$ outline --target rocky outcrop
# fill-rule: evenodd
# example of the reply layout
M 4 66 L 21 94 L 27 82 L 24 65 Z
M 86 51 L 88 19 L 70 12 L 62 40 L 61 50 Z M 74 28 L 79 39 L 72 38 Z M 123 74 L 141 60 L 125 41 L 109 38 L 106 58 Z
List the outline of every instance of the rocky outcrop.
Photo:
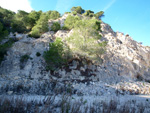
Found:
M 0 74 L 1 75 L 6 76 L 10 78 L 17 77 L 15 76 L 24 77 L 38 78 L 41 77 L 48 76 L 47 73 L 41 70 L 45 70 L 44 64 L 44 60 L 42 56 L 44 51 L 48 50 L 48 46 L 51 41 L 52 40 L 48 37 L 47 37 L 36 39 L 25 36 L 27 35 L 22 34 L 22 35 L 20 34 L 18 39 L 18 35 L 15 37 L 20 41 L 15 42 L 12 47 L 12 49 L 11 47 L 7 53 L 7 56 L 6 56 L 4 61 L 1 63 Z M 21 62 L 20 60 L 24 55 L 28 55 L 29 57 L 29 59 L 25 62 Z M 41 54 L 41 56 L 36 56 L 37 52 Z M 21 66 L 22 64 L 24 65 L 23 67 Z
M 50 31 L 51 29 L 52 24 L 53 26 L 53 23 L 58 22 L 62 28 L 64 26 L 64 22 L 66 19 L 68 15 L 69 14 L 64 14 L 61 18 L 54 20 L 50 20 L 48 21 L 49 29 Z
M 82 61 L 77 60 L 72 60 L 67 67 L 63 67 L 57 70 L 52 73 L 46 70 L 45 62 L 43 56 L 44 51 L 49 50 L 49 43 L 53 42 L 56 37 L 60 37 L 64 39 L 69 36 L 73 31 L 60 30 L 55 33 L 51 31 L 44 34 L 38 39 L 36 39 L 29 37 L 25 34 L 17 34 L 16 35 L 11 34 L 10 38 L 14 38 L 16 41 L 13 45 L 8 51 L 4 61 L 0 64 L 0 85 L 1 93 L 5 91 L 10 94 L 18 91 L 17 89 L 21 87 L 22 90 L 18 92 L 22 91 L 30 93 L 42 94 L 42 92 L 49 94 L 54 90 L 62 90 L 59 92 L 67 91 L 70 87 L 73 93 L 80 95 L 87 94 L 100 95 L 104 95 L 109 92 L 110 94 L 117 91 L 117 93 L 121 94 L 130 93 L 136 94 L 140 89 L 144 88 L 146 90 L 140 90 L 139 94 L 150 94 L 149 86 L 148 88 L 149 83 L 145 83 L 141 86 L 142 83 L 136 81 L 150 81 L 150 47 L 146 47 L 135 41 L 128 35 L 118 32 L 114 32 L 108 24 L 101 22 L 102 32 L 102 37 L 101 41 L 107 41 L 106 53 L 102 55 L 102 63 L 98 65 L 91 64 L 89 65 L 83 65 Z M 49 23 L 49 28 L 53 22 L 59 22 L 63 27 L 67 15 L 65 15 L 59 19 L 54 21 L 50 20 Z M 28 57 L 24 61 L 20 60 L 25 57 L 24 56 Z M 136 88 L 130 87 L 136 85 Z M 93 87 L 96 90 L 92 90 Z M 132 83 L 133 84 L 127 84 Z
M 59 30 L 59 31 L 55 33 L 54 37 L 60 37 L 64 39 L 66 37 L 68 37 L 69 31 L 63 30 Z
M 102 23 L 102 30 L 103 38 L 108 41 L 107 49 L 107 53 L 103 56 L 105 64 L 110 65 L 113 67 L 117 66 L 118 74 L 120 76 L 128 76 L 131 78 L 138 78 L 142 79 L 142 78 L 148 81 L 150 80 L 150 58 L 149 60 L 150 54 L 150 49 L 133 40 L 129 35 L 124 35 L 123 33 L 117 32 L 113 32 L 113 31 L 110 26 L 104 23 Z M 108 69 L 109 71 L 109 68 Z

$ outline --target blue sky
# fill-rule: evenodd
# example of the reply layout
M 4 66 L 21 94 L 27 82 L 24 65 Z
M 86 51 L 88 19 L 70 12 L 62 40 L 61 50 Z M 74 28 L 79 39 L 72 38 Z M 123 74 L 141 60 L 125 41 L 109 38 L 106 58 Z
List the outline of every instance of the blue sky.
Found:
M 115 31 L 123 32 L 124 34 L 128 34 L 135 40 L 139 42 L 143 42 L 143 45 L 147 45 L 150 46 L 150 0 L 0 0 L 0 6 L 9 9 L 16 11 L 18 9 L 26 10 L 27 11 L 34 10 L 38 11 L 39 10 L 45 11 L 52 10 L 56 10 L 60 12 L 62 14 L 65 12 L 70 11 L 70 9 L 74 6 L 80 6 L 84 9 L 87 10 L 89 9 L 94 11 L 95 13 L 99 11 L 104 11 L 105 17 L 101 19 L 110 25 L 111 25 L 112 29 Z M 14 1 L 11 3 L 9 2 Z M 10 4 L 12 5 L 7 5 Z

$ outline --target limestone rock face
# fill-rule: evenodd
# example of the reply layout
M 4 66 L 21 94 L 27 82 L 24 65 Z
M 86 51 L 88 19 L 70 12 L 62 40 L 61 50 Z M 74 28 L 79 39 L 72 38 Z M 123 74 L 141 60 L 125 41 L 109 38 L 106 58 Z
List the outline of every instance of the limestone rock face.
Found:
M 102 28 L 102 32 L 103 38 L 104 39 L 108 41 L 107 50 L 106 54 L 103 56 L 104 60 L 104 64 L 105 64 L 107 68 L 110 64 L 113 68 L 118 67 L 113 71 L 117 70 L 118 71 L 118 75 L 121 76 L 137 77 L 141 77 L 149 81 L 150 79 L 150 72 L 149 74 L 150 66 L 150 48 L 148 47 L 146 47 L 135 41 L 128 35 L 124 35 L 123 33 L 117 32 L 113 32 L 113 31 L 110 26 L 104 23 L 101 24 Z M 110 70 L 109 67 L 107 70 L 109 71 Z
M 63 30 L 58 30 L 54 36 L 56 37 L 60 37 L 63 38 L 68 37 L 68 35 L 69 31 Z
M 23 35 L 21 37 L 21 34 L 18 40 L 20 41 L 15 42 L 12 47 L 8 50 L 7 55 L 5 58 L 5 60 L 1 63 L 0 70 L 0 75 L 4 75 L 10 78 L 17 76 L 23 77 L 21 76 L 33 78 L 38 78 L 42 76 L 43 77 L 47 75 L 46 71 L 44 71 L 45 69 L 44 65 L 43 52 L 47 50 L 48 50 L 49 44 L 51 41 L 52 40 L 48 37 L 40 38 L 39 39 L 29 38 Z M 23 55 L 28 55 L 29 57 L 29 59 L 25 62 L 21 62 L 20 60 Z M 36 54 L 38 51 L 41 55 L 42 56 L 37 56 Z
M 68 31 L 64 30 L 60 30 L 55 33 L 52 31 L 45 33 L 38 39 L 31 38 L 24 34 L 17 34 L 16 35 L 11 34 L 10 38 L 15 38 L 16 42 L 13 45 L 7 52 L 7 54 L 2 62 L 0 66 L 0 93 L 6 89 L 8 88 L 7 92 L 8 94 L 12 94 L 17 90 L 12 87 L 22 87 L 30 92 L 35 92 L 39 94 L 43 94 L 43 92 L 47 94 L 51 93 L 50 89 L 58 85 L 57 92 L 59 87 L 62 91 L 62 86 L 66 85 L 63 83 L 72 83 L 75 89 L 78 89 L 78 92 L 87 93 L 89 90 L 94 91 L 96 90 L 90 90 L 94 87 L 98 88 L 96 91 L 100 94 L 106 90 L 100 91 L 106 87 L 104 86 L 101 90 L 101 86 L 105 84 L 105 83 L 110 84 L 117 84 L 113 86 L 121 92 L 122 85 L 121 83 L 125 81 L 126 85 L 123 90 L 133 90 L 134 93 L 134 88 L 129 89 L 131 85 L 128 84 L 129 81 L 134 81 L 141 80 L 150 81 L 150 47 L 146 47 L 135 41 L 128 35 L 124 35 L 123 33 L 118 32 L 114 32 L 108 24 L 102 22 L 101 24 L 102 34 L 101 32 L 102 37 L 101 41 L 108 41 L 105 54 L 102 55 L 103 62 L 98 65 L 90 64 L 92 65 L 80 65 L 82 61 L 73 60 L 67 67 L 63 67 L 53 72 L 47 71 L 45 61 L 43 57 L 44 51 L 49 50 L 49 43 L 52 43 L 56 37 L 60 37 L 64 40 L 72 34 L 74 30 Z M 55 20 L 49 20 L 49 28 L 53 22 L 59 22 L 62 27 L 67 16 L 65 14 L 62 18 Z M 20 61 L 25 55 L 28 56 L 28 59 L 24 61 Z M 91 89 L 85 85 L 90 83 Z M 36 55 L 40 52 L 40 56 Z M 141 82 L 135 84 L 139 85 Z M 144 87 L 146 90 L 146 86 L 141 86 Z M 8 40 L 6 40 L 2 43 L 4 43 Z M 10 85 L 9 89 L 7 85 Z M 80 82 L 81 84 L 76 84 Z M 148 91 L 147 94 L 150 94 Z M 54 83 L 57 82 L 58 84 Z

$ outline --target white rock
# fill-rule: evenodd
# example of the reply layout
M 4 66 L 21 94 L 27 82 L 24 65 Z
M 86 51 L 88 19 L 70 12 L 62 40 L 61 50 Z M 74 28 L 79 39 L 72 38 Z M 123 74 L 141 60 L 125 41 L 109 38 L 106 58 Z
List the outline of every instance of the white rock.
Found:
M 8 91 L 7 94 L 9 95 L 13 94 L 13 91 Z

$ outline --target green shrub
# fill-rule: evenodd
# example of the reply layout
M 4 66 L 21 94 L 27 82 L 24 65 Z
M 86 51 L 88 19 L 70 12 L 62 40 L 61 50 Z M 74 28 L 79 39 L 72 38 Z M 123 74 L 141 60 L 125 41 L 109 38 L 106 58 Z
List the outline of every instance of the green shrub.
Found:
M 77 15 L 77 12 L 75 11 L 72 12 L 73 15 Z
M 42 14 L 40 17 L 40 19 L 38 20 L 36 25 L 32 28 L 31 35 L 32 37 L 39 38 L 41 35 L 49 30 L 48 27 L 48 18 L 46 14 Z
M 55 42 L 49 44 L 50 49 L 49 50 L 44 52 L 44 58 L 47 64 L 47 70 L 49 70 L 53 71 L 60 67 L 67 62 L 67 60 L 69 56 L 69 50 L 66 45 L 62 42 L 60 38 L 56 38 Z
M 4 27 L 2 23 L 0 21 L 0 41 L 5 38 L 5 36 L 9 35 L 8 34 L 8 31 L 4 29 Z
M 29 58 L 30 60 L 30 56 L 28 55 L 23 55 L 22 57 L 21 55 L 20 62 L 22 62 L 23 63 L 28 61 Z
M 63 14 L 70 14 L 72 12 L 66 12 Z
M 37 52 L 36 55 L 37 57 L 41 56 L 41 53 Z
M 104 12 L 103 11 L 99 11 L 101 12 L 97 12 L 94 16 L 98 19 L 102 19 L 100 18 L 104 17 Z
M 60 18 L 60 13 L 57 11 L 49 11 L 48 18 L 49 19 L 53 19 L 54 20 Z
M 94 16 L 94 12 L 90 10 L 86 10 L 86 12 L 82 14 L 85 16 L 93 17 Z
M 1 7 L 0 8 L 0 21 L 3 25 L 5 30 L 6 29 L 8 31 L 10 31 L 11 27 L 12 26 L 10 26 L 15 14 L 15 13 L 9 10 L 5 9 Z
M 38 38 L 41 36 L 39 29 L 35 29 L 34 27 L 34 29 L 29 36 L 31 37 Z
M 73 12 L 77 14 L 77 13 L 81 14 L 84 13 L 84 8 L 83 10 L 81 6 L 76 6 L 78 7 L 72 7 L 71 10 Z
M 0 46 L 0 64 L 1 62 L 2 60 L 3 62 L 4 57 L 7 53 L 7 50 L 11 47 L 14 42 L 14 41 L 10 39 L 10 40 L 5 43 L 1 45 Z
M 56 31 L 60 30 L 60 24 L 58 22 L 54 22 L 52 26 L 51 25 L 51 30 L 55 32 L 58 32 Z
M 64 23 L 64 27 L 68 29 L 71 29 L 75 27 L 77 21 L 81 20 L 80 17 L 76 16 L 73 16 L 69 15 L 66 19 Z
M 13 32 L 23 33 L 27 31 L 26 27 L 22 21 L 18 20 L 13 20 L 11 24 L 12 29 L 12 33 Z
M 64 63 L 63 60 L 62 56 L 63 54 L 63 42 L 59 39 L 57 38 L 55 42 L 49 44 L 50 49 L 49 50 L 44 52 L 44 58 L 47 64 L 47 69 L 50 70 L 54 70 L 59 67 Z
M 65 30 L 70 30 L 65 26 L 64 26 L 60 29 Z
M 26 18 L 27 26 L 30 30 L 31 30 L 39 19 L 41 14 L 42 14 L 42 11 L 38 11 L 38 12 L 33 10 L 33 11 L 30 12 L 27 19 Z

